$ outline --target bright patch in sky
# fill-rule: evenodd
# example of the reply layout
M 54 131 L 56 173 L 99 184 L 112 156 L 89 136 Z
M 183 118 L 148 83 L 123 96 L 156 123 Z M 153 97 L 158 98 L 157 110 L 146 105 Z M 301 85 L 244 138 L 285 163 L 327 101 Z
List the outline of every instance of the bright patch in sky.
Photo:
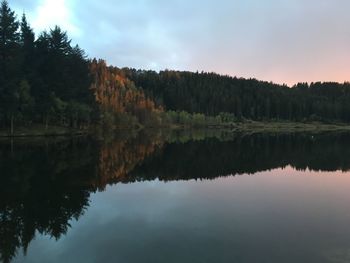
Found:
M 68 31 L 71 36 L 80 36 L 80 31 L 72 22 L 72 16 L 68 5 L 68 1 L 64 0 L 43 0 L 37 8 L 35 18 L 32 22 L 33 26 L 38 33 L 49 28 L 53 28 L 55 25 L 59 25 L 62 29 Z
M 9 0 L 10 5 L 14 7 L 19 17 L 24 10 L 36 34 L 58 25 L 67 32 L 72 41 L 82 47 L 89 56 L 106 59 L 108 63 L 117 66 L 159 70 L 164 68 L 196 71 L 209 71 L 241 77 L 254 77 L 259 79 L 292 85 L 298 82 L 333 81 L 349 81 L 350 63 L 350 14 L 350 0 L 187 0 L 83 0 Z

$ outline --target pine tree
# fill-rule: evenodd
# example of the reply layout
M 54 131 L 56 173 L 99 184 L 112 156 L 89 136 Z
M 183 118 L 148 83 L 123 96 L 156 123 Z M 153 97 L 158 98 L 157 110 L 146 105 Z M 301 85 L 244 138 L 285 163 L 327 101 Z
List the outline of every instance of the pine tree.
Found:
M 19 23 L 16 19 L 15 13 L 9 8 L 7 1 L 2 1 L 0 9 L 0 87 L 1 97 L 0 106 L 4 111 L 6 116 L 10 119 L 11 127 L 11 134 L 13 134 L 14 119 L 16 114 L 19 98 L 18 90 L 20 61 L 19 52 L 19 42 L 20 36 L 18 31 Z
M 33 63 L 35 55 L 35 35 L 32 28 L 30 26 L 27 21 L 25 14 L 23 14 L 22 19 L 20 25 L 20 41 L 22 48 L 23 72 L 24 70 L 25 78 L 29 77 L 28 76 L 28 75 L 32 75 L 34 70 L 34 63 Z
M 35 33 L 34 35 L 33 29 L 32 29 L 27 21 L 25 13 L 24 15 L 23 13 L 22 18 L 20 25 L 21 30 L 20 37 L 21 43 L 23 46 L 34 47 Z
M 20 36 L 18 32 L 19 24 L 19 23 L 16 19 L 16 17 L 15 12 L 11 10 L 9 6 L 7 1 L 3 1 L 1 2 L 0 13 L 0 47 L 2 52 L 6 51 L 6 48 L 13 45 L 13 43 L 18 43 L 19 37 Z

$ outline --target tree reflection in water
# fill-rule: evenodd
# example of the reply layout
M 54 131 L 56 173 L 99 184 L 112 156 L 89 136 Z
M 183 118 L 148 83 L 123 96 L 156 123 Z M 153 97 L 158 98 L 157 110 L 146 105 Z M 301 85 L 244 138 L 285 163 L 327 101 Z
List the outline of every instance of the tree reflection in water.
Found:
M 138 181 L 159 179 L 164 181 L 198 179 L 213 179 L 219 176 L 250 174 L 289 165 L 297 169 L 332 171 L 341 170 L 346 171 L 350 169 L 350 134 L 303 135 L 299 134 L 257 134 L 249 135 L 210 131 L 186 132 L 173 132 L 151 131 L 134 134 L 120 134 L 111 139 L 97 140 L 93 138 L 20 140 L 0 142 L 0 259 L 4 262 L 10 262 L 21 247 L 25 253 L 36 233 L 48 235 L 56 239 L 67 233 L 72 219 L 78 220 L 89 206 L 90 194 L 97 191 L 103 191 L 108 184 L 127 183 Z

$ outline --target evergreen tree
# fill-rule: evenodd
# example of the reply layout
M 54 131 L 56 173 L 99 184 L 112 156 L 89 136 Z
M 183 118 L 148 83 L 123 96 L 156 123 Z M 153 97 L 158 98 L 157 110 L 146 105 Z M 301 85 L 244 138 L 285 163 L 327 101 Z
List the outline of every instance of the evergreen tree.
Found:
M 18 107 L 19 99 L 18 87 L 20 74 L 19 35 L 18 29 L 19 27 L 19 23 L 16 19 L 16 14 L 9 8 L 7 1 L 2 1 L 0 9 L 0 89 L 1 97 L 0 106 L 5 114 L 6 119 L 9 119 L 11 124 L 11 134 L 13 133 L 14 127 L 14 120 L 16 116 Z
M 33 63 L 35 55 L 35 35 L 32 28 L 30 26 L 27 21 L 25 14 L 24 15 L 23 13 L 22 18 L 20 25 L 20 40 L 22 48 L 23 62 L 23 69 L 24 73 L 26 76 L 24 77 L 32 77 L 34 69 L 34 63 Z

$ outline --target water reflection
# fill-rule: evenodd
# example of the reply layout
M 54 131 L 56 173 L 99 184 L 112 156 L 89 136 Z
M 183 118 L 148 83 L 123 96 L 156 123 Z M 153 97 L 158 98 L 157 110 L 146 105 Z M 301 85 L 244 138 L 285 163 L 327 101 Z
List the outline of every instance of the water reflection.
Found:
M 274 135 L 270 134 L 258 134 L 248 135 L 207 132 L 195 133 L 149 131 L 135 134 L 120 134 L 111 139 L 98 140 L 91 138 L 69 139 L 52 139 L 4 141 L 0 142 L 0 254 L 2 262 L 11 262 L 21 248 L 25 253 L 29 245 L 37 234 L 50 236 L 58 240 L 67 233 L 72 219 L 78 220 L 89 207 L 91 193 L 105 190 L 107 185 L 112 184 L 159 180 L 164 181 L 199 179 L 212 179 L 223 176 L 243 174 L 251 174 L 276 168 L 293 167 L 299 170 L 348 171 L 350 167 L 350 135 L 346 134 L 301 135 L 297 134 Z

